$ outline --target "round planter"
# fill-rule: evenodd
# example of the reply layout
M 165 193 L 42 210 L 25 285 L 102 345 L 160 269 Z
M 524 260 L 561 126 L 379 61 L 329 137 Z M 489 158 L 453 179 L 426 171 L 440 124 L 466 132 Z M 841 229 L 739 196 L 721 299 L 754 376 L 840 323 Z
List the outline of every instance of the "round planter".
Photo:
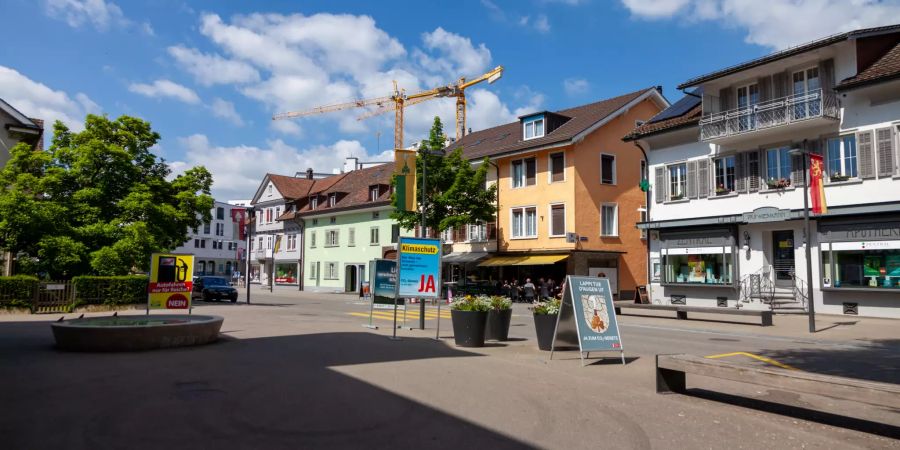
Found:
M 451 310 L 451 314 L 454 333 L 454 337 L 456 345 L 462 347 L 483 347 L 485 339 L 485 331 L 488 313 L 486 312 Z
M 537 336 L 538 345 L 538 349 L 547 351 L 551 350 L 557 319 L 557 315 L 547 314 L 534 314 L 535 331 Z
M 485 340 L 507 341 L 508 339 L 510 325 L 512 313 L 512 309 L 502 310 L 497 310 L 491 309 L 488 313 L 485 334 Z

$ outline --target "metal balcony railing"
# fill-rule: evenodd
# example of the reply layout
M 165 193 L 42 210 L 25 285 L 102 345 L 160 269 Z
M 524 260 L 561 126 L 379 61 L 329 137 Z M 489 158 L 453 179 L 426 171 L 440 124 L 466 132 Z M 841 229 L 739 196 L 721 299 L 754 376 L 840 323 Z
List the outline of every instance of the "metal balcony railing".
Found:
M 818 118 L 840 119 L 840 111 L 837 98 L 834 93 L 817 89 L 802 95 L 791 95 L 745 107 L 710 114 L 703 117 L 700 122 L 701 134 L 701 141 L 707 141 L 717 139 Z

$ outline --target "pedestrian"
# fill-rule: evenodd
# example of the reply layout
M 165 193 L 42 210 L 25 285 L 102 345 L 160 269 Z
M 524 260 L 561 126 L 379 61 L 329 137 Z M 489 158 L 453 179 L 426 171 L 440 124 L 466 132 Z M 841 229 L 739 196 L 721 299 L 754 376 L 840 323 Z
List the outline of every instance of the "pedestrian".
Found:
M 535 298 L 536 289 L 534 284 L 532 283 L 530 278 L 526 278 L 525 284 L 522 286 L 525 299 L 528 302 L 534 302 Z
M 557 285 L 553 278 L 549 278 L 547 282 L 548 284 L 548 291 L 551 297 L 555 296 L 556 294 Z
M 542 301 L 547 299 L 550 297 L 549 284 L 544 278 L 540 278 L 538 286 L 539 287 L 540 297 Z

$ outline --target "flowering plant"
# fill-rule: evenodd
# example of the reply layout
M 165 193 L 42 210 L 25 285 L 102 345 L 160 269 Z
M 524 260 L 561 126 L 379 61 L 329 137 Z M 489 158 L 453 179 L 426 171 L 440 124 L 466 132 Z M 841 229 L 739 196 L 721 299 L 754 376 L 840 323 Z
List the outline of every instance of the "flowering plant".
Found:
M 499 311 L 508 310 L 512 308 L 512 302 L 509 298 L 501 296 L 491 296 L 487 298 L 491 306 L 491 309 Z
M 560 299 L 552 299 L 545 301 L 538 301 L 534 302 L 532 307 L 530 308 L 535 315 L 555 315 L 559 314 L 560 308 Z
M 785 178 L 777 179 L 772 178 L 767 181 L 767 186 L 771 189 L 785 188 L 791 186 L 791 181 Z
M 486 312 L 491 309 L 492 305 L 487 296 L 476 297 L 471 295 L 467 295 L 454 301 L 450 305 L 451 310 L 479 312 Z

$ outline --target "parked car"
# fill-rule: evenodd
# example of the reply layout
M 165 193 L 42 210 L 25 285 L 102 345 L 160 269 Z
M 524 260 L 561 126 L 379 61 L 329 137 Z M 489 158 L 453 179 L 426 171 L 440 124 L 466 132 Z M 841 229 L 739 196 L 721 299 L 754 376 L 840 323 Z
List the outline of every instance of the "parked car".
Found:
M 192 299 L 200 298 L 204 301 L 208 301 L 224 299 L 228 299 L 234 304 L 237 300 L 238 294 L 237 289 L 231 286 L 229 280 L 223 277 L 209 276 L 202 276 L 194 278 L 192 293 Z

